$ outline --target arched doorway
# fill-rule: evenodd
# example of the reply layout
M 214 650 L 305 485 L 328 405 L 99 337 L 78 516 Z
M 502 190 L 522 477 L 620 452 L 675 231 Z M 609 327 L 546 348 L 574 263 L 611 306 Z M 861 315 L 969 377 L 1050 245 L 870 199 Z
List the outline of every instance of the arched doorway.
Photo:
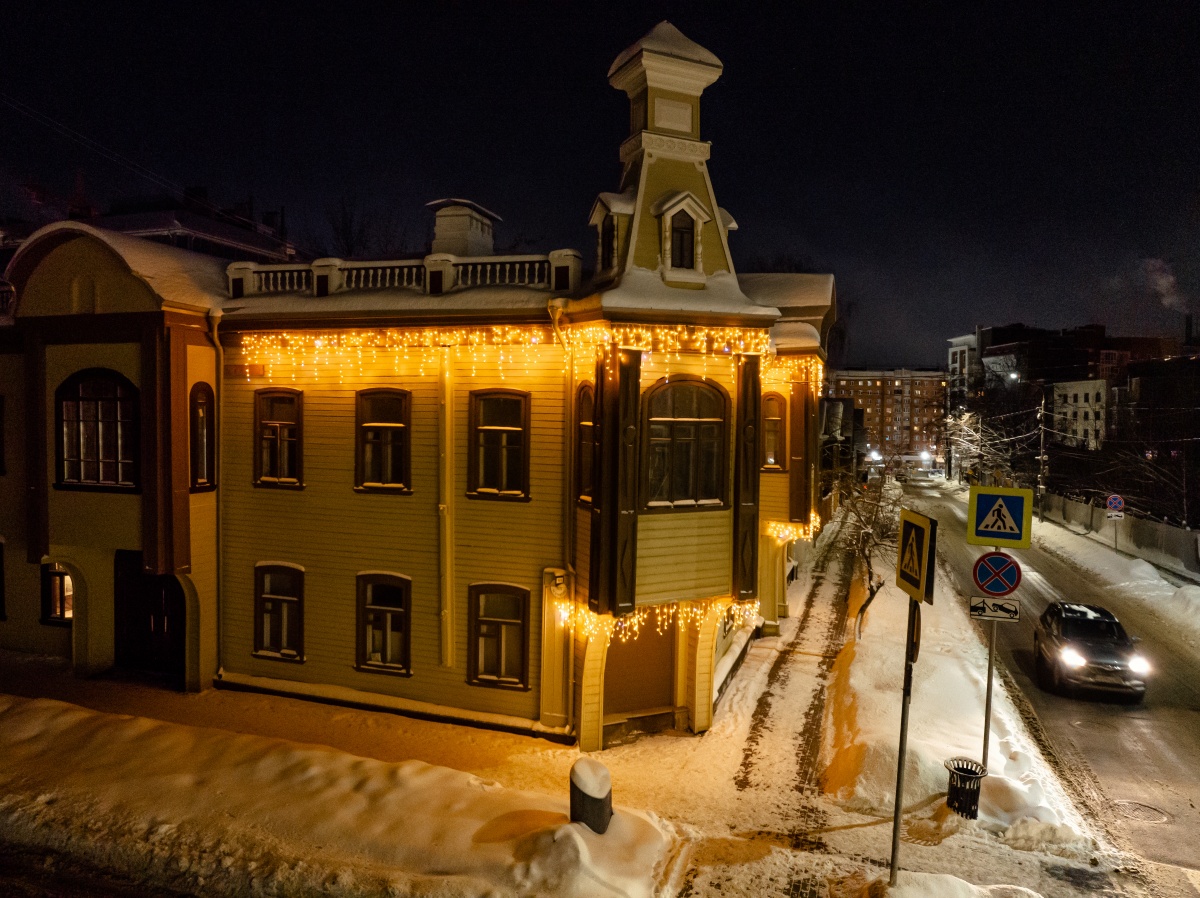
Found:
M 142 552 L 118 550 L 114 558 L 114 646 L 116 666 L 121 669 L 152 674 L 164 678 L 168 685 L 179 690 L 185 689 L 186 623 L 186 604 L 183 589 L 176 577 L 169 575 L 150 575 L 143 572 Z

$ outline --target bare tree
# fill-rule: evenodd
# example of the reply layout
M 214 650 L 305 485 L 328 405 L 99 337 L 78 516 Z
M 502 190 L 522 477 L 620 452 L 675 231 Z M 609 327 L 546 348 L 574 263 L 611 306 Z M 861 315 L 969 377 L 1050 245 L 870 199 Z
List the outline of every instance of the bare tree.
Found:
M 885 471 L 896 469 L 899 459 L 880 459 L 864 483 L 850 476 L 843 477 L 839 485 L 843 520 L 841 538 L 865 573 L 868 596 L 858 613 L 856 621 L 856 637 L 861 635 L 862 621 L 868 608 L 885 582 L 884 576 L 876 570 L 877 563 L 886 567 L 895 562 L 897 548 L 902 490 L 886 476 Z

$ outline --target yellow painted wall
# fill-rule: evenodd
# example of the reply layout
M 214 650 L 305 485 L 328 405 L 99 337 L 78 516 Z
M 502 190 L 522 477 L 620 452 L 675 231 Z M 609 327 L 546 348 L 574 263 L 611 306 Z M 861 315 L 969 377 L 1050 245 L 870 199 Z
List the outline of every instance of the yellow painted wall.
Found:
M 80 235 L 52 249 L 33 271 L 23 291 L 18 313 L 21 317 L 97 313 L 158 311 L 159 305 L 153 293 L 143 281 L 131 275 L 127 267 L 112 250 L 90 236 Z
M 760 477 L 760 494 L 759 503 L 760 527 L 771 521 L 788 522 L 790 513 L 790 489 L 789 474 L 785 472 L 761 472 Z
M 700 115 L 700 97 L 660 88 L 649 88 L 647 92 L 649 128 L 668 135 L 695 139 L 699 139 Z M 655 101 L 659 98 L 684 104 L 691 108 L 691 132 L 683 132 L 661 127 L 655 117 L 656 105 Z
M 451 706 L 536 719 L 539 712 L 538 679 L 542 614 L 542 568 L 563 566 L 563 357 L 558 347 L 543 347 L 527 355 L 506 350 L 503 379 L 497 349 L 481 350 L 474 362 L 467 350 L 457 350 L 454 369 L 455 475 L 454 667 L 440 666 L 438 499 L 438 364 L 436 358 L 422 367 L 419 351 L 408 360 L 379 359 L 339 381 L 336 370 L 323 372 L 317 381 L 306 368 L 293 383 L 290 369 L 275 368 L 276 384 L 304 389 L 303 491 L 253 488 L 253 390 L 272 385 L 264 378 L 226 380 L 223 475 L 222 663 L 229 671 L 315 683 L 326 683 Z M 468 391 L 493 387 L 531 391 L 531 502 L 472 500 L 466 497 Z M 512 582 L 530 589 L 530 691 L 520 692 L 467 685 L 467 592 L 470 582 Z M 354 391 L 380 386 L 412 390 L 412 496 L 368 494 L 354 492 Z M 356 671 L 355 573 L 366 570 L 389 571 L 412 577 L 412 678 L 404 678 Z M 276 560 L 305 567 L 305 664 L 252 658 L 254 562 Z M 226 350 L 226 364 L 245 362 L 238 348 Z
M 198 688 L 208 688 L 217 670 L 218 597 L 217 592 L 217 533 L 218 491 L 192 493 L 190 497 L 190 532 L 191 564 L 189 578 L 196 591 L 199 605 L 198 664 Z M 215 351 L 211 346 L 189 345 L 186 350 L 189 394 L 194 383 L 205 382 L 217 392 L 220 386 L 217 381 Z M 220 418 L 218 413 L 217 423 L 219 428 Z
M 732 550 L 732 511 L 712 511 L 639 515 L 638 525 L 638 554 L 636 601 L 638 605 L 729 595 L 731 590 Z
M 632 259 L 635 266 L 653 270 L 659 266 L 661 255 L 661 224 L 650 210 L 663 197 L 681 191 L 689 191 L 703 203 L 712 219 L 700 228 L 700 239 L 703 270 L 707 275 L 734 269 L 725 254 L 721 237 L 718 211 L 706 181 L 703 168 L 694 162 L 661 158 L 656 158 L 646 163 L 645 181 L 642 194 L 638 199 L 641 204 L 638 228 Z

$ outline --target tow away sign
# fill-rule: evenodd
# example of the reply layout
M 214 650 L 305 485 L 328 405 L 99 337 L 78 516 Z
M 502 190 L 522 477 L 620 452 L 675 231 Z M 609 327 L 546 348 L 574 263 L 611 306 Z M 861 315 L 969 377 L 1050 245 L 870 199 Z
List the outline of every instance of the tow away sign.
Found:
M 933 603 L 934 570 L 936 563 L 936 520 L 903 508 L 900 514 L 900 523 L 897 560 L 896 584 L 913 599 Z
M 967 543 L 972 544 L 1026 548 L 1030 546 L 1032 526 L 1033 492 L 1029 489 L 1018 489 L 972 486 L 970 490 L 967 526 Z

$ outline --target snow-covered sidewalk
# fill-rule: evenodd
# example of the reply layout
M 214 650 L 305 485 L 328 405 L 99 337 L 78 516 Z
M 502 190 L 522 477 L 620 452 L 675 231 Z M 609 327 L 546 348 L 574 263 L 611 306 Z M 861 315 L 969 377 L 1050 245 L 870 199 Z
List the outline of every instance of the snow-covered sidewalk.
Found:
M 216 894 L 315 891 L 334 896 L 507 894 L 797 896 L 840 898 L 876 894 L 887 873 L 907 598 L 890 589 L 875 599 L 861 640 L 844 641 L 841 623 L 850 574 L 826 534 L 816 564 L 793 586 L 781 636 L 755 641 L 704 736 L 673 732 L 642 736 L 597 755 L 611 770 L 618 820 L 603 838 L 567 822 L 567 781 L 579 750 L 537 739 L 285 699 L 220 692 L 158 699 L 177 721 L 194 720 L 210 729 L 98 713 L 50 701 L 0 698 L 0 840 L 52 848 L 134 873 L 165 887 Z M 940 593 L 928 608 L 912 710 L 901 885 L 892 896 L 932 898 L 1073 898 L 1105 889 L 1142 894 L 1119 880 L 1025 732 L 1018 714 L 997 683 L 992 766 L 979 823 L 965 822 L 945 810 L 946 757 L 979 755 L 986 651 L 957 597 Z M 153 715 L 156 693 L 122 684 L 87 681 L 76 686 L 95 708 Z M 280 733 L 341 746 L 344 750 L 280 739 Z

